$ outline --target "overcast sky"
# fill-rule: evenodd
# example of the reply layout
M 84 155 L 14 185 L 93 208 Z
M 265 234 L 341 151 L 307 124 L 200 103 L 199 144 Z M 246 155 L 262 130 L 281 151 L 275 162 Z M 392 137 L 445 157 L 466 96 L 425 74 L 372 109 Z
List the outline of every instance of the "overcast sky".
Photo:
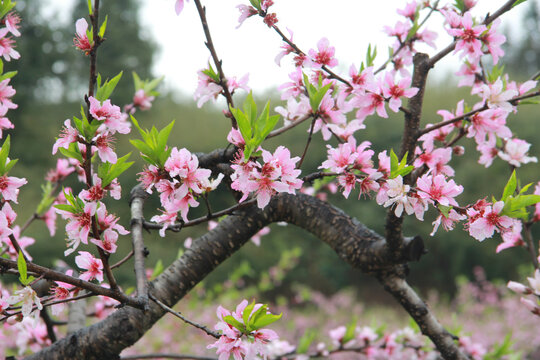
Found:
M 285 33 L 287 27 L 294 31 L 294 41 L 306 52 L 311 48 L 315 48 L 318 40 L 325 36 L 336 49 L 336 56 L 340 63 L 338 71 L 346 74 L 351 63 L 357 65 L 364 59 L 368 43 L 376 44 L 380 53 L 377 63 L 382 63 L 387 55 L 387 48 L 392 42 L 383 32 L 383 25 L 393 26 L 400 17 L 396 12 L 396 8 L 403 8 L 407 1 L 401 0 L 368 1 L 361 0 L 274 0 L 275 4 L 271 9 L 276 12 L 279 20 L 278 25 Z M 224 71 L 228 77 L 250 74 L 249 84 L 256 92 L 274 88 L 288 79 L 288 73 L 292 71 L 291 60 L 283 59 L 281 68 L 275 64 L 274 59 L 280 49 L 281 42 L 277 34 L 262 23 L 261 17 L 248 18 L 241 27 L 237 29 L 239 12 L 236 6 L 243 3 L 248 4 L 249 0 L 202 0 L 207 9 L 207 17 L 217 52 L 223 62 Z M 177 17 L 174 11 L 174 0 L 143 0 L 140 14 L 142 23 L 158 43 L 161 50 L 157 57 L 154 72 L 158 76 L 165 75 L 167 88 L 175 89 L 191 97 L 197 85 L 196 71 L 206 66 L 209 59 L 209 53 L 204 45 L 204 35 L 193 0 L 188 0 L 181 15 Z M 472 13 L 477 16 L 485 16 L 486 12 L 496 10 L 505 0 L 480 0 Z M 527 5 L 521 5 L 503 18 L 503 26 L 516 28 Z M 74 0 L 48 0 L 51 4 L 67 10 Z M 434 30 L 441 30 L 442 17 L 436 13 L 429 24 Z M 439 31 L 438 45 L 442 48 L 451 41 L 450 37 Z M 448 72 L 457 62 L 445 61 L 442 72 Z M 433 53 L 432 49 L 426 48 L 421 50 Z M 55 11 L 52 5 L 51 12 Z

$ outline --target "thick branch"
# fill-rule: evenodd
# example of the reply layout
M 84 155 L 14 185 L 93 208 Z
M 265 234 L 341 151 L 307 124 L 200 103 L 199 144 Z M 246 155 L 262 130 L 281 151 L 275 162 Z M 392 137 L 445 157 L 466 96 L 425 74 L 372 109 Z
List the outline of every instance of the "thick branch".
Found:
M 416 95 L 409 100 L 408 106 L 409 112 L 405 114 L 405 120 L 402 143 L 400 153 L 400 159 L 404 157 L 408 152 L 408 163 L 413 159 L 420 124 L 421 114 L 427 77 L 430 69 L 429 58 L 427 54 L 417 53 L 414 57 L 414 69 L 412 82 L 412 86 L 419 89 Z M 397 217 L 394 213 L 393 209 L 389 209 L 387 216 L 385 230 L 386 228 L 386 238 L 391 249 L 395 256 L 398 257 L 401 251 L 403 235 L 402 232 L 402 217 Z M 409 178 L 405 177 L 405 183 L 410 182 Z
M 355 267 L 368 272 L 374 272 L 393 266 L 394 262 L 391 258 L 384 239 L 338 209 L 315 198 L 304 195 L 294 195 L 283 194 L 275 197 L 265 209 L 261 210 L 253 206 L 241 211 L 241 216 L 232 215 L 220 222 L 216 228 L 195 241 L 191 249 L 186 250 L 185 254 L 168 267 L 158 278 L 149 284 L 151 294 L 169 307 L 173 306 L 199 282 L 243 245 L 262 228 L 272 222 L 285 221 L 303 228 L 309 231 L 332 247 L 343 260 Z M 125 348 L 136 342 L 157 321 L 165 314 L 164 310 L 154 302 L 150 302 L 148 311 L 144 312 L 131 307 L 125 307 L 116 311 L 103 321 L 75 333 L 32 356 L 28 359 L 118 359 L 118 354 Z M 420 238 L 406 240 L 403 254 L 399 260 L 403 263 L 418 258 L 424 249 Z
M 145 264 L 144 262 L 145 254 L 145 250 L 143 240 L 143 208 L 144 202 L 148 195 L 141 186 L 135 186 L 131 192 L 131 200 L 130 204 L 131 210 L 131 228 L 132 242 L 134 257 L 134 269 L 136 277 L 137 297 L 146 304 L 148 303 L 148 289 Z
M 395 298 L 418 324 L 423 334 L 429 337 L 436 346 L 445 360 L 468 360 L 469 358 L 461 352 L 455 343 L 455 338 L 440 324 L 426 304 L 406 282 L 403 275 L 399 274 L 392 270 L 391 272 L 378 274 L 377 278 L 388 292 L 392 294 Z

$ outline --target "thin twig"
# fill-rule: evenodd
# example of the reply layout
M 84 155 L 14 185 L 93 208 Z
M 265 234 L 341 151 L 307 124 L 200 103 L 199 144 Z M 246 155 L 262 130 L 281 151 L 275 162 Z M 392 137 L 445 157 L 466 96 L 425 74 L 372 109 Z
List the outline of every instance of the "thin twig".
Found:
M 140 309 L 144 306 L 139 300 L 128 296 L 117 290 L 117 291 L 97 285 L 93 283 L 76 278 L 65 274 L 27 261 L 27 269 L 32 272 L 41 275 L 46 279 L 54 281 L 61 281 L 89 291 L 95 293 L 95 295 L 103 295 L 114 299 L 124 304 Z M 3 267 L 11 269 L 18 269 L 17 262 L 13 260 L 2 258 L 0 258 L 0 267 Z
M 301 118 L 289 123 L 289 124 L 284 126 L 269 133 L 269 134 L 266 138 L 266 139 L 274 137 L 279 135 L 283 133 L 292 128 L 293 128 L 307 120 L 312 116 L 312 114 L 308 114 Z
M 503 14 L 511 9 L 516 0 L 508 0 L 505 4 L 500 7 L 493 15 L 486 17 L 482 24 L 487 26 Z M 455 47 L 457 43 L 457 40 L 455 40 L 445 48 L 435 55 L 429 59 L 429 64 L 431 68 L 439 61 L 451 52 Z
M 539 268 L 538 256 L 538 253 L 535 247 L 534 242 L 532 237 L 531 226 L 530 224 L 526 223 L 525 222 L 523 231 L 527 246 L 527 250 L 528 250 L 531 256 L 531 260 L 536 270 L 537 269 Z
M 206 43 L 205 44 L 208 49 L 210 53 L 214 63 L 217 69 L 220 81 L 219 85 L 221 86 L 229 108 L 234 108 L 234 104 L 232 96 L 228 89 L 227 80 L 222 67 L 222 62 L 219 58 L 215 49 L 210 32 L 206 16 L 206 8 L 202 6 L 200 0 L 195 0 L 195 2 L 197 9 L 201 22 L 206 39 Z M 232 128 L 237 128 L 236 120 L 232 114 L 231 115 Z
M 186 318 L 181 314 L 180 313 L 175 311 L 171 308 L 166 305 L 149 292 L 149 298 L 155 302 L 157 304 L 163 309 L 177 317 L 188 324 L 193 326 L 203 331 L 207 334 L 217 339 L 221 338 L 221 334 L 211 330 L 207 327 L 194 322 Z
M 120 360 L 126 360 L 149 359 L 153 359 L 166 358 L 172 359 L 195 360 L 218 360 L 217 358 L 201 356 L 193 355 L 182 355 L 166 353 L 154 353 L 156 354 L 132 355 L 124 356 L 120 357 Z
M 125 257 L 116 263 L 112 265 L 111 264 L 111 269 L 115 269 L 115 268 L 119 267 L 129 260 L 134 254 L 133 250 L 131 250 Z
M 314 126 L 317 119 L 317 116 L 314 116 L 312 120 L 308 137 L 303 153 L 299 162 L 297 168 L 301 168 L 301 166 L 304 160 L 308 150 L 312 138 Z

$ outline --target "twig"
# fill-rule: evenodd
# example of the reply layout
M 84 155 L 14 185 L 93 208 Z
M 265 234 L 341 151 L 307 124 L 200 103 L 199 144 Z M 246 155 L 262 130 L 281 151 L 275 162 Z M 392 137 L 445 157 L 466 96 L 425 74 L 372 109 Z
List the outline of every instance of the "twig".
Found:
M 539 268 L 538 255 L 536 248 L 535 248 L 532 236 L 531 228 L 531 224 L 525 223 L 524 226 L 524 235 L 527 245 L 527 249 L 529 252 L 531 256 L 531 260 L 536 270 Z
M 493 15 L 486 17 L 482 24 L 484 25 L 488 25 L 503 14 L 511 9 L 516 0 L 508 0 L 505 4 L 500 7 Z M 429 66 L 432 67 L 439 61 L 451 52 L 455 47 L 457 43 L 457 40 L 455 40 L 445 48 L 435 55 L 429 59 Z
M 278 129 L 272 131 L 266 138 L 266 139 L 274 137 L 279 135 L 283 133 L 292 128 L 293 128 L 307 120 L 312 116 L 312 114 L 308 114 L 301 118 L 289 123 L 289 124 Z
M 423 334 L 430 338 L 444 359 L 467 360 L 470 358 L 463 354 L 455 342 L 456 338 L 445 329 L 438 321 L 427 305 L 407 283 L 401 274 L 392 271 L 388 273 L 381 273 L 377 275 L 379 281 L 390 294 L 397 300 L 416 322 L 419 326 Z
M 208 24 L 206 17 L 206 8 L 202 6 L 200 0 L 195 0 L 196 7 L 198 12 L 206 39 L 206 46 L 210 52 L 211 56 L 216 67 L 217 68 L 220 82 L 219 85 L 221 86 L 229 108 L 234 107 L 234 103 L 232 98 L 232 94 L 228 91 L 227 81 L 222 66 L 222 62 L 219 58 L 215 49 L 210 32 Z M 231 115 L 232 128 L 237 128 L 236 120 L 232 114 Z
M 106 288 L 87 281 L 82 280 L 48 268 L 29 262 L 27 262 L 27 269 L 32 272 L 41 275 L 46 279 L 65 282 L 75 286 L 89 291 L 97 295 L 103 295 L 114 299 L 126 305 L 141 309 L 143 308 L 143 304 L 137 299 L 130 297 L 119 291 Z M 9 259 L 0 258 L 0 267 L 3 267 L 11 269 L 17 269 L 17 262 Z
M 301 50 L 297 45 L 287 38 L 279 28 L 275 24 L 271 27 L 279 34 L 283 41 L 287 43 L 293 50 L 297 55 L 303 56 L 307 56 L 306 53 Z M 350 88 L 352 88 L 352 86 L 349 81 L 348 81 L 332 71 L 326 65 L 322 65 L 321 69 L 325 71 L 329 76 L 329 77 L 337 80 L 348 86 Z
M 488 105 L 487 104 L 477 109 L 468 112 L 462 115 L 456 117 L 436 124 L 419 131 L 417 137 L 419 137 L 434 130 L 438 129 L 447 125 L 455 123 L 459 121 L 464 120 L 479 112 L 489 109 Z M 522 95 L 512 98 L 509 102 L 514 105 L 518 104 L 522 100 L 538 96 L 540 96 L 540 90 L 532 93 Z
M 193 355 L 182 355 L 166 353 L 154 353 L 156 354 L 132 355 L 124 356 L 120 357 L 120 360 L 125 360 L 148 359 L 154 359 L 165 358 L 173 359 L 196 360 L 218 360 L 217 358 L 201 356 Z
M 200 224 L 212 219 L 218 218 L 222 216 L 231 214 L 235 211 L 244 207 L 250 206 L 256 202 L 256 199 L 251 199 L 237 204 L 223 210 L 213 213 L 209 218 L 208 215 L 200 217 L 196 219 L 189 221 L 185 223 L 181 223 L 168 226 L 167 230 L 175 231 L 179 231 L 181 228 L 188 227 Z M 162 225 L 146 221 L 143 224 L 145 229 L 160 229 L 163 227 Z
M 308 137 L 303 153 L 299 162 L 297 168 L 301 168 L 301 166 L 304 160 L 308 150 L 312 138 L 314 126 L 318 116 L 316 115 L 315 115 L 312 120 Z
M 134 251 L 132 249 L 125 257 L 116 263 L 112 265 L 111 264 L 111 269 L 115 269 L 115 268 L 119 267 L 129 260 L 134 255 Z
M 193 326 L 205 332 L 206 334 L 218 339 L 221 337 L 221 334 L 211 330 L 205 326 L 194 322 L 186 318 L 181 314 L 180 313 L 175 311 L 156 298 L 155 297 L 155 296 L 150 293 L 149 294 L 150 299 L 160 306 L 163 309 L 177 317 L 188 324 Z
M 43 320 L 46 326 L 48 338 L 50 339 L 52 343 L 56 342 L 57 338 L 54 330 L 52 321 L 45 307 L 40 312 L 40 316 Z

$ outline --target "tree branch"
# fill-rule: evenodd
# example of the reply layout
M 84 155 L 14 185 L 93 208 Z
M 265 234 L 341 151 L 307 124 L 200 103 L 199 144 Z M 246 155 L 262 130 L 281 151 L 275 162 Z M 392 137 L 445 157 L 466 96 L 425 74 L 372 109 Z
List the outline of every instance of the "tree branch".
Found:
M 260 211 L 255 205 L 239 211 L 241 216 L 232 215 L 221 221 L 217 227 L 195 241 L 182 257 L 174 262 L 157 278 L 149 284 L 149 292 L 157 299 L 170 307 L 177 302 L 219 265 L 240 248 L 255 234 L 262 228 L 272 222 L 284 221 L 306 229 L 333 248 L 342 259 L 353 266 L 369 273 L 374 273 L 394 266 L 395 261 L 391 256 L 384 238 L 367 228 L 362 224 L 331 205 L 315 198 L 301 194 L 297 195 L 281 194 L 274 197 L 265 209 Z M 117 359 L 120 352 L 125 348 L 132 345 L 167 312 L 153 301 L 146 312 L 130 307 L 121 308 L 102 321 L 79 331 L 59 341 L 27 359 Z M 396 262 L 403 263 L 418 259 L 423 251 L 423 242 L 419 237 L 411 239 L 405 239 L 402 256 Z

